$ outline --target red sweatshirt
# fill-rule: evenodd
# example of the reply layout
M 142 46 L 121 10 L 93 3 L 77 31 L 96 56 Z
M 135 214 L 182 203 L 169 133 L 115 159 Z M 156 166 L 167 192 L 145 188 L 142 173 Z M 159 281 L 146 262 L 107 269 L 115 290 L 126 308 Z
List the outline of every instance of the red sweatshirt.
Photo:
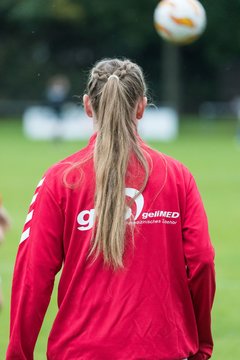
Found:
M 148 147 L 142 142 L 142 146 L 151 158 L 151 171 L 147 185 L 142 194 L 137 197 L 131 209 L 127 211 L 128 223 L 134 216 L 134 247 L 131 239 L 127 238 L 123 269 L 116 271 L 104 266 L 101 255 L 94 263 L 87 258 L 94 219 L 94 198 L 95 180 L 93 160 L 89 159 L 78 169 L 71 171 L 67 177 L 67 181 L 75 186 L 66 186 L 63 180 L 70 163 L 77 163 L 91 154 L 95 141 L 95 134 L 86 148 L 80 151 L 50 168 L 38 185 L 32 201 L 23 231 L 15 265 L 12 292 L 10 339 L 6 359 L 33 359 L 34 346 L 52 293 L 55 275 L 62 269 L 58 292 L 58 311 L 48 340 L 47 359 L 54 360 L 150 360 L 208 359 L 212 352 L 211 319 L 210 314 L 215 290 L 214 271 L 214 251 L 209 238 L 207 220 L 202 202 L 194 180 L 189 171 L 179 162 Z M 133 198 L 139 186 L 138 171 L 131 169 L 131 176 L 126 176 L 126 197 Z

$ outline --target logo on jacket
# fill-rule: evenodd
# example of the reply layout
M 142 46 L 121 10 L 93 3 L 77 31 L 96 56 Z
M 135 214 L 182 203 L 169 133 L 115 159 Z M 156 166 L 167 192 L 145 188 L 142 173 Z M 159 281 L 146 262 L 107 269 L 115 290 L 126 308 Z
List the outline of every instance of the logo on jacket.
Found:
M 144 198 L 142 194 L 139 194 L 138 190 L 131 188 L 125 188 L 125 195 L 133 199 L 135 204 L 135 210 L 133 214 L 133 208 L 127 207 L 125 219 L 136 224 L 151 224 L 155 223 L 170 224 L 174 225 L 177 223 L 176 219 L 180 216 L 180 212 L 173 212 L 162 210 L 157 210 L 153 212 L 142 212 L 144 205 Z M 95 218 L 95 209 L 91 209 L 89 210 L 85 210 L 81 211 L 77 217 L 78 230 L 83 231 L 89 230 L 93 227 Z M 142 215 L 140 219 L 138 218 Z
M 89 230 L 93 227 L 95 216 L 95 212 L 94 208 L 89 210 L 84 210 L 80 212 L 77 218 L 77 221 L 79 225 L 78 230 L 85 231 L 85 230 Z M 137 189 L 131 188 L 126 188 L 125 191 L 126 196 L 130 197 L 130 198 L 134 199 L 134 200 L 136 207 L 136 213 L 134 217 L 134 221 L 138 218 L 142 211 L 144 204 L 144 199 L 142 194 L 137 194 L 139 193 Z M 125 219 L 127 220 L 131 218 L 132 216 L 132 209 L 128 207 L 126 213 Z M 133 197 L 137 196 L 135 199 Z

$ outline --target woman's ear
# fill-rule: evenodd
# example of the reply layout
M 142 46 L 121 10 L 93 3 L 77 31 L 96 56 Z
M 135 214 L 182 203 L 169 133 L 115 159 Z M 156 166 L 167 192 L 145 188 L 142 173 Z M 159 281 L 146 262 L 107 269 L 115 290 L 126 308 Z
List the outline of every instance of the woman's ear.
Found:
M 93 112 L 89 96 L 86 93 L 83 97 L 83 101 L 85 113 L 86 113 L 88 117 L 92 118 L 93 116 Z
M 144 97 L 140 99 L 137 105 L 136 113 L 136 117 L 138 120 L 141 119 L 144 113 L 144 111 L 147 105 L 147 97 Z

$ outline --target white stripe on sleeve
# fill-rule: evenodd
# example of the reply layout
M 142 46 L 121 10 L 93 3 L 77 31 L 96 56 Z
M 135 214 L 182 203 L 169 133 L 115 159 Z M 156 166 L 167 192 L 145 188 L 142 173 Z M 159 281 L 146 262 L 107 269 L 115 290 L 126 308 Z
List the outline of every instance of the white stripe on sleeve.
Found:
M 38 195 L 38 193 L 36 193 L 33 197 L 31 202 L 30 205 L 32 205 L 35 201 Z
M 31 220 L 32 219 L 34 210 L 32 210 L 29 214 L 28 212 L 26 219 L 25 224 Z
M 30 227 L 28 228 L 23 232 L 21 237 L 20 242 L 21 243 L 27 239 L 29 237 L 30 233 Z
M 45 179 L 45 177 L 41 179 L 37 186 L 37 188 L 41 186 L 42 186 L 43 183 Z

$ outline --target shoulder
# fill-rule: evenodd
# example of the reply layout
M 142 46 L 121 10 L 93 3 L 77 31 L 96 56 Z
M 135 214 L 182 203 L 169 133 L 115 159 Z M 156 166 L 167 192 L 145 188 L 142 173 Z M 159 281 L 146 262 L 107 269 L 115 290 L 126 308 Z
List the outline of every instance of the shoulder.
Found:
M 54 164 L 49 168 L 47 170 L 44 175 L 47 179 L 50 179 L 60 175 L 64 173 L 64 171 L 74 164 L 78 163 L 79 161 L 80 163 L 83 158 L 85 153 L 83 148 L 82 150 L 79 151 L 61 160 Z
M 164 166 L 166 170 L 168 175 L 168 179 L 171 178 L 176 181 L 179 182 L 183 182 L 187 188 L 193 176 L 187 166 L 185 165 L 180 161 L 166 154 L 159 151 L 148 146 L 147 145 L 146 149 L 152 159 L 154 164 L 160 163 L 164 164 Z
M 66 183 L 72 183 L 70 184 L 76 183 L 79 177 L 82 170 L 87 173 L 90 169 L 86 170 L 86 167 L 92 168 L 92 158 L 93 154 L 92 147 L 88 144 L 87 146 L 73 154 L 65 158 L 54 164 L 44 173 L 43 178 L 44 183 L 48 188 L 52 189 L 56 189 L 56 187 L 61 188 L 66 188 Z

